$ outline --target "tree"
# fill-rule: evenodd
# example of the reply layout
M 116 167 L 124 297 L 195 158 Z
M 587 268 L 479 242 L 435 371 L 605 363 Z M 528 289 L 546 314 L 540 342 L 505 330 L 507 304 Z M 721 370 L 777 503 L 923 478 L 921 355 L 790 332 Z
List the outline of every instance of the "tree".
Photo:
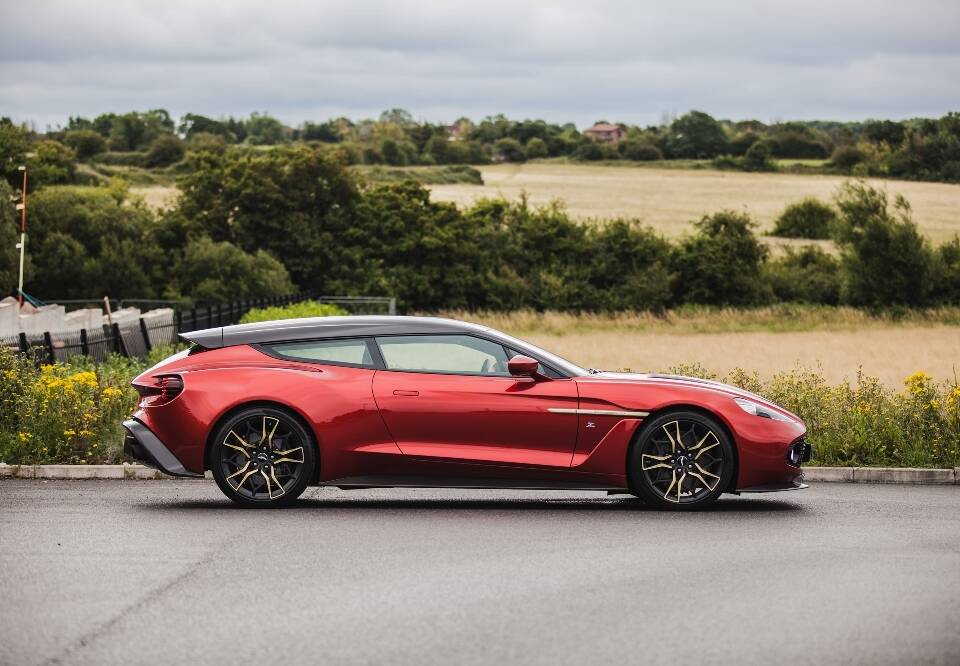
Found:
M 13 290 L 16 286 L 18 263 L 18 256 L 14 251 L 14 246 L 18 239 L 19 217 L 12 202 L 14 195 L 13 190 L 4 180 L 0 180 L 0 294 L 5 295 Z
M 246 142 L 255 145 L 274 145 L 284 142 L 284 128 L 280 121 L 266 114 L 253 112 L 246 124 L 246 131 L 247 133 Z
M 286 266 L 295 284 L 303 288 L 322 288 L 339 260 L 340 247 L 353 220 L 353 211 L 359 198 L 359 192 L 351 173 L 329 150 L 305 146 L 279 148 L 261 153 L 192 154 L 188 158 L 192 173 L 181 181 L 182 196 L 180 214 L 195 224 L 214 240 L 232 242 L 249 254 L 263 248 Z
M 26 156 L 29 145 L 28 133 L 25 127 L 13 123 L 8 119 L 3 117 L 0 121 L 0 174 L 15 188 L 20 188 L 22 183 L 22 176 L 18 170 L 18 167 L 26 164 Z
M 918 306 L 927 305 L 933 286 L 933 254 L 925 237 L 920 234 L 911 218 L 910 206 L 902 196 L 897 195 L 891 208 L 886 192 L 871 187 L 862 182 L 843 184 L 835 199 L 839 212 L 837 236 L 841 249 L 844 272 L 843 299 L 853 305 L 880 307 L 895 305 Z
M 216 120 L 197 114 L 187 113 L 181 119 L 179 126 L 179 131 L 189 140 L 198 134 L 209 134 L 219 136 L 228 141 L 235 140 L 229 129 L 223 122 Z
M 523 147 L 518 140 L 509 138 L 497 139 L 494 145 L 496 153 L 500 155 L 503 160 L 510 162 L 526 162 L 526 155 Z
M 107 147 L 105 139 L 93 129 L 80 129 L 75 130 L 67 131 L 64 136 L 64 143 L 75 151 L 77 158 L 83 160 L 105 151 Z
M 680 158 L 711 158 L 727 151 L 727 139 L 723 126 L 708 114 L 694 110 L 673 121 L 666 139 L 667 152 L 671 157 Z
M 677 301 L 713 305 L 749 306 L 765 303 L 770 299 L 769 285 L 761 279 L 761 269 L 767 257 L 767 250 L 758 240 L 752 230 L 756 226 L 746 214 L 729 211 L 722 211 L 711 216 L 706 216 L 694 224 L 698 233 L 682 240 L 674 249 L 672 267 L 676 275 L 675 294 Z
M 837 215 L 835 210 L 829 205 L 813 197 L 807 197 L 798 202 L 789 205 L 776 220 L 772 235 L 789 238 L 826 239 L 831 238 L 836 222 Z
M 186 152 L 184 143 L 178 136 L 171 134 L 163 134 L 156 137 L 152 142 L 145 158 L 145 166 L 152 168 L 168 166 L 182 160 Z
M 526 143 L 526 154 L 529 159 L 534 159 L 546 157 L 548 156 L 548 147 L 544 140 L 538 137 L 533 137 Z
M 744 170 L 753 172 L 772 171 L 776 170 L 776 165 L 770 159 L 771 153 L 769 145 L 763 140 L 756 142 L 748 149 L 743 158 L 742 164 Z
M 229 242 L 215 242 L 208 237 L 202 237 L 189 242 L 184 249 L 182 258 L 175 273 L 182 293 L 196 302 L 219 303 L 240 299 L 259 298 L 293 293 L 294 289 L 286 268 L 275 258 L 263 249 L 249 254 Z
M 72 182 L 76 171 L 76 153 L 69 147 L 59 142 L 51 140 L 39 141 L 33 149 L 33 154 L 27 158 L 27 165 L 29 172 L 29 180 L 34 188 L 49 184 L 60 184 Z

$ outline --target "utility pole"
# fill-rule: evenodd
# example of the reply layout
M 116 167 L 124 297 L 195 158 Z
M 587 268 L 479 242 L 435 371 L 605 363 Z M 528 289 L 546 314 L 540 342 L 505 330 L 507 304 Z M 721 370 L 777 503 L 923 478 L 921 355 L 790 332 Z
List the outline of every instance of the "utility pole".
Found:
M 24 300 L 23 284 L 24 282 L 24 262 L 25 258 L 27 201 L 27 170 L 26 166 L 19 166 L 17 169 L 23 173 L 22 190 L 22 198 L 21 203 L 17 204 L 17 209 L 21 211 L 21 234 L 20 241 L 17 247 L 20 251 L 18 292 L 19 306 L 22 307 Z

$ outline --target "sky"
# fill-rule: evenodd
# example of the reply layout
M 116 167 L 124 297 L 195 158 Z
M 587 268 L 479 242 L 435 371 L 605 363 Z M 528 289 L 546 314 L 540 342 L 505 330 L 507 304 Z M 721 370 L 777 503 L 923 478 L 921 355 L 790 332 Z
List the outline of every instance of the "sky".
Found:
M 343 115 L 354 119 L 376 117 L 384 108 L 403 107 L 419 119 L 437 122 L 502 113 L 515 118 L 540 118 L 586 126 L 599 119 L 645 125 L 697 108 L 720 118 L 763 120 L 936 117 L 960 108 L 960 0 L 790 0 L 660 0 L 555 2 L 420 0 L 181 1 L 97 0 L 0 0 L 0 114 L 33 123 L 38 130 L 65 123 L 69 116 L 165 108 L 175 116 L 190 112 L 216 117 L 266 111 L 293 126 Z

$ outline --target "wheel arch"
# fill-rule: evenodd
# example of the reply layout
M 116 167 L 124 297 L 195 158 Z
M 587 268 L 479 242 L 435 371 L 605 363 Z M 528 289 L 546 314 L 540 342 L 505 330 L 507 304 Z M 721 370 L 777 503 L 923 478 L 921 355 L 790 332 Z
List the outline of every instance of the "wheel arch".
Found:
M 288 404 L 276 401 L 259 399 L 241 403 L 233 406 L 221 414 L 209 429 L 204 447 L 204 470 L 211 470 L 210 457 L 215 435 L 223 424 L 238 413 L 244 410 L 254 408 L 269 408 L 285 412 L 293 418 L 305 429 L 315 450 L 316 465 L 311 475 L 311 483 L 315 483 L 319 477 L 320 461 L 320 448 L 318 436 L 306 417 L 294 407 Z
M 734 468 L 730 483 L 725 492 L 736 492 L 740 463 L 738 443 L 733 430 L 721 414 L 715 411 L 693 403 L 673 403 L 651 410 L 637 429 L 628 446 L 624 469 L 629 471 L 630 458 L 633 448 L 651 423 L 658 417 L 675 412 L 694 412 L 710 418 L 720 426 L 732 444 L 734 463 Z

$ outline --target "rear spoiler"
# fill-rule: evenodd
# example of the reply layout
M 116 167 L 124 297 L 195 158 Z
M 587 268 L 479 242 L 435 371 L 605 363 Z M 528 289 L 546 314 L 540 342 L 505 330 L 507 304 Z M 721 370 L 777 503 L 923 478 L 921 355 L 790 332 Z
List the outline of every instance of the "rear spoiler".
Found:
M 214 349 L 224 347 L 223 331 L 223 327 L 213 328 L 194 331 L 179 334 L 179 337 L 185 341 L 206 349 Z

